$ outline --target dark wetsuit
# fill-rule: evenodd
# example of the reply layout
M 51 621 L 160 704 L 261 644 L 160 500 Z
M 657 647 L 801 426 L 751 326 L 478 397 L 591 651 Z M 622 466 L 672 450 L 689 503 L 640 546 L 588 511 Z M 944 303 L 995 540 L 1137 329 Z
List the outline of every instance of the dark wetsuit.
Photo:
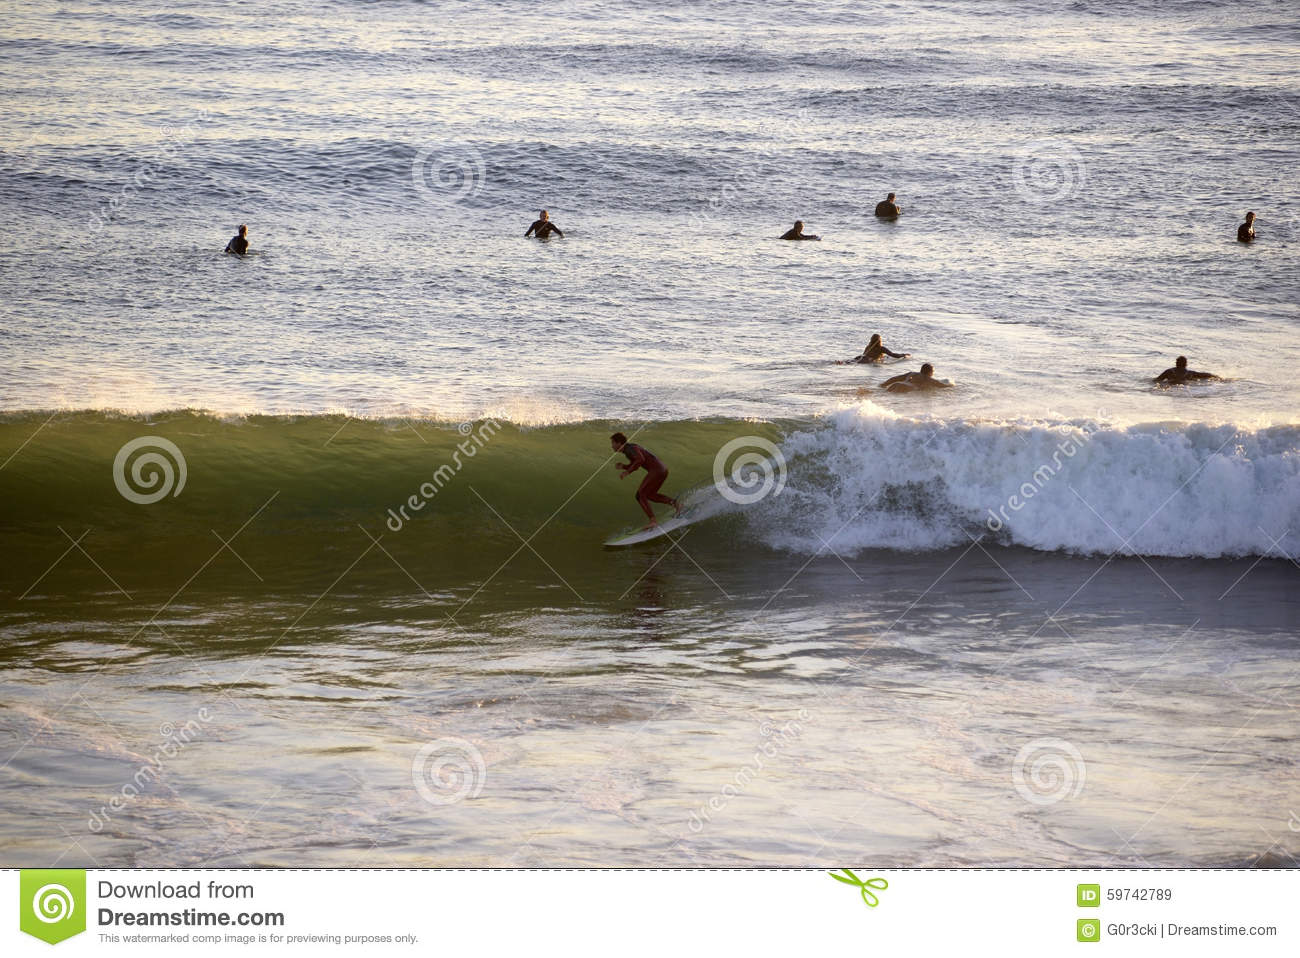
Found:
M 909 354 L 895 353 L 882 345 L 878 344 L 874 346 L 869 345 L 860 356 L 856 358 L 853 362 L 862 363 L 872 363 L 880 361 L 886 355 L 895 358 L 903 358 Z
M 1242 223 L 1239 227 L 1237 233 L 1237 238 L 1239 242 L 1248 243 L 1254 241 L 1255 235 L 1252 224 L 1248 223 Z
M 248 240 L 244 237 L 240 235 L 235 235 L 228 243 L 224 251 L 226 253 L 235 253 L 242 255 L 247 253 L 249 246 Z
M 897 218 L 902 211 L 898 205 L 887 200 L 882 200 L 875 208 L 874 215 L 883 218 Z
M 890 379 L 881 384 L 881 388 L 886 391 L 904 393 L 932 389 L 949 388 L 950 384 L 926 375 L 918 371 L 904 374 Z
M 814 235 L 807 235 L 792 228 L 780 237 L 781 240 L 819 240 L 821 237 Z
M 660 488 L 666 480 L 668 471 L 664 465 L 655 455 L 644 448 L 631 443 L 626 443 L 621 450 L 627 457 L 629 462 L 625 472 L 629 473 L 641 468 L 646 469 L 647 475 L 640 485 L 635 495 L 638 502 L 649 517 L 655 519 L 651 502 L 675 505 L 675 500 L 658 492 Z
M 1172 367 L 1162 372 L 1154 381 L 1160 383 L 1180 384 L 1192 380 L 1202 380 L 1219 378 L 1213 374 L 1195 371 L 1184 368 Z
M 527 238 L 535 233 L 537 238 L 541 239 L 549 237 L 553 233 L 558 234 L 562 239 L 564 234 L 552 221 L 539 219 L 533 222 L 526 233 L 524 238 Z

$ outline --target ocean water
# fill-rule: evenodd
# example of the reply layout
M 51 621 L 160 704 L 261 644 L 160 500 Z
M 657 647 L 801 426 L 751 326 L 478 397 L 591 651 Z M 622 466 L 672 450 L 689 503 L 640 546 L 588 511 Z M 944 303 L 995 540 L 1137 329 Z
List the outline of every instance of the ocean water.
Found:
M 844 865 L 1293 865 L 1300 846 L 1295 710 L 1300 704 L 1300 388 L 1293 382 L 1300 311 L 1300 19 L 1293 4 L 1034 0 L 805 3 L 97 3 L 17 3 L 0 25 L 0 209 L 13 240 L 0 254 L 0 844 L 5 865 Z M 707 520 L 636 550 L 601 545 L 641 516 L 608 453 L 614 429 L 655 450 Z M 882 393 L 879 382 L 927 360 L 956 387 L 930 396 Z M 1165 390 L 1150 381 L 1180 353 L 1221 380 Z M 844 365 L 875 331 L 911 357 L 882 366 Z M 538 208 L 548 208 L 565 238 L 523 240 Z M 220 255 L 239 222 L 250 225 L 249 257 Z M 894 223 L 870 215 L 889 190 L 905 209 Z M 797 217 L 821 243 L 776 241 Z M 1234 242 L 1245 210 L 1258 212 L 1255 244 Z

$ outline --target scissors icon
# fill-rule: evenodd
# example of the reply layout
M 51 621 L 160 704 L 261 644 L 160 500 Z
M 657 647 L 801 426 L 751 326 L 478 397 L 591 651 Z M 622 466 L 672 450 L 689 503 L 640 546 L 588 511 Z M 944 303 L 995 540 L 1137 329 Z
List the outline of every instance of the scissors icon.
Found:
M 879 898 L 871 889 L 882 891 L 888 889 L 888 883 L 886 879 L 879 877 L 873 877 L 864 881 L 848 868 L 843 868 L 844 876 L 831 872 L 829 873 L 831 877 L 843 883 L 852 885 L 860 889 L 862 898 L 868 907 L 876 907 L 879 903 Z

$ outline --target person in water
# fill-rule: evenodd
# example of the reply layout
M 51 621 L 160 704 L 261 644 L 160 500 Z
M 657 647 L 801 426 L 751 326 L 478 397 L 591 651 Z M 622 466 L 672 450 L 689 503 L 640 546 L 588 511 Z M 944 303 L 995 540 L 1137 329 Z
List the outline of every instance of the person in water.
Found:
M 1248 243 L 1252 242 L 1255 238 L 1255 233 L 1253 225 L 1257 215 L 1252 211 L 1245 213 L 1245 222 L 1240 225 L 1237 232 L 1237 238 L 1239 242 Z
M 563 238 L 564 234 L 549 218 L 549 212 L 544 209 L 539 212 L 539 218 L 531 224 L 525 234 L 525 238 L 534 235 L 540 239 L 548 238 L 553 232 Z
M 242 256 L 247 253 L 249 246 L 247 235 L 248 228 L 244 223 L 238 226 L 238 233 L 230 239 L 224 251 L 226 253 L 234 253 Z
M 941 388 L 950 388 L 951 384 L 935 379 L 933 375 L 934 367 L 929 363 L 925 363 L 918 372 L 911 372 L 890 378 L 881 384 L 881 389 L 893 392 L 907 392 Z
M 875 208 L 874 215 L 877 217 L 890 219 L 897 218 L 901 213 L 901 209 L 895 201 L 896 193 L 890 192 L 886 199 L 878 203 Z
M 852 359 L 837 361 L 841 364 L 866 363 L 876 363 L 882 361 L 885 356 L 896 358 L 905 358 L 910 357 L 910 353 L 896 353 L 883 346 L 881 335 L 878 333 L 873 335 L 861 355 Z
M 642 468 L 647 472 L 636 493 L 636 499 L 650 520 L 645 529 L 654 528 L 658 523 L 651 502 L 673 505 L 676 515 L 680 515 L 682 508 L 681 502 L 658 492 L 668 475 L 668 470 L 655 455 L 643 447 L 630 443 L 623 433 L 617 432 L 611 436 L 611 447 L 615 453 L 621 452 L 628 457 L 628 465 L 617 464 L 621 479 Z
M 796 221 L 791 229 L 781 236 L 780 239 L 797 241 L 801 240 L 814 241 L 820 241 L 820 235 L 807 235 L 803 233 L 804 225 L 802 221 Z
M 1218 379 L 1221 378 L 1211 373 L 1189 370 L 1187 366 L 1188 361 L 1185 356 L 1178 356 L 1174 367 L 1167 369 L 1154 379 L 1155 383 L 1181 384 L 1189 381 Z

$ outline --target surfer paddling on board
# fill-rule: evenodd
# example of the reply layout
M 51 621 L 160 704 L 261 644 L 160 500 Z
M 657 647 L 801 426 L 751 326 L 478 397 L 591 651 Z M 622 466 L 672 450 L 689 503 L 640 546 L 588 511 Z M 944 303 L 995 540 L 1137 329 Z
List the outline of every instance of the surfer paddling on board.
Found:
M 818 241 L 821 239 L 819 235 L 808 235 L 803 232 L 804 226 L 803 221 L 795 221 L 793 227 L 780 237 L 781 240 L 794 241 Z
M 952 384 L 933 378 L 934 369 L 931 363 L 924 363 L 919 372 L 911 372 L 890 378 L 880 385 L 883 390 L 894 392 L 909 392 L 940 388 L 950 388 Z
M 1193 371 L 1187 368 L 1188 359 L 1184 356 L 1177 356 L 1175 366 L 1166 370 L 1152 380 L 1158 384 L 1168 383 L 1173 384 L 1180 384 L 1196 380 L 1213 380 L 1221 378 L 1208 372 Z
M 681 502 L 658 492 L 668 475 L 668 470 L 655 455 L 643 447 L 630 443 L 624 433 L 618 432 L 611 436 L 611 445 L 614 452 L 622 452 L 629 460 L 627 465 L 617 464 L 621 479 L 644 467 L 647 473 L 636 493 L 636 499 L 651 521 L 644 529 L 652 529 L 658 525 L 651 502 L 673 505 L 676 516 L 681 514 L 682 507 Z
M 877 333 L 872 335 L 870 340 L 861 355 L 851 359 L 837 361 L 837 364 L 874 363 L 882 362 L 886 355 L 895 359 L 911 357 L 909 353 L 896 353 L 883 346 L 881 334 Z

